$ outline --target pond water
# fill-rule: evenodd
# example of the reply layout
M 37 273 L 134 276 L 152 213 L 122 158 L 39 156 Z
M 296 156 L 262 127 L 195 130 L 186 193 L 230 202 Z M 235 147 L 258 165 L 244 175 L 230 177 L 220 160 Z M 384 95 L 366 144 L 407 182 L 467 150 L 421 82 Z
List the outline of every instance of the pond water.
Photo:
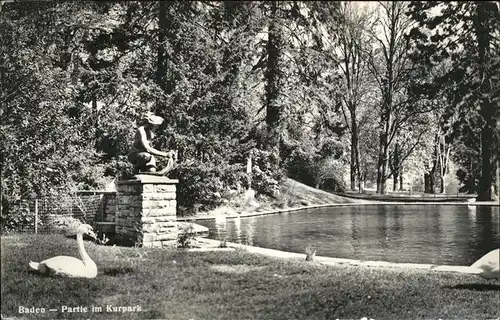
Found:
M 262 216 L 222 220 L 208 220 L 196 222 L 210 229 L 210 238 L 219 240 L 227 237 L 227 241 L 292 252 L 303 253 L 309 245 L 317 249 L 316 255 L 342 258 L 396 262 L 443 264 L 454 265 L 469 265 L 489 251 L 500 247 L 499 206 L 437 205 L 432 204 L 424 205 L 397 205 L 374 205 L 334 207 L 306 210 Z

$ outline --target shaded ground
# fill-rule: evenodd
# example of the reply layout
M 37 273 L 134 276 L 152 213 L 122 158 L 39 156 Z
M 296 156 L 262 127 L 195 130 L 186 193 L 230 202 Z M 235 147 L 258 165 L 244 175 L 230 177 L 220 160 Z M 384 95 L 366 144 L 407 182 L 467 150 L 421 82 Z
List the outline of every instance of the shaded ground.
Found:
M 189 252 L 178 250 L 129 248 L 101 246 L 86 241 L 89 254 L 97 263 L 99 270 L 97 278 L 90 280 L 42 277 L 27 270 L 28 260 L 36 261 L 56 255 L 73 255 L 77 253 L 75 240 L 58 235 L 15 235 L 2 237 L 1 308 L 2 318 L 12 317 L 25 318 L 43 317 L 73 319 L 87 318 L 96 319 L 265 319 L 360 319 L 364 317 L 379 319 L 492 319 L 500 317 L 500 286 L 498 282 L 489 282 L 479 277 L 452 273 L 405 269 L 392 269 L 346 266 L 329 266 L 297 260 L 276 259 L 248 253 L 243 250 L 228 252 Z M 103 313 L 61 313 L 62 305 L 71 306 L 103 306 Z M 57 311 L 42 315 L 25 315 L 17 313 L 20 306 L 31 307 L 57 308 Z M 112 313 L 106 311 L 106 305 L 121 306 L 141 306 L 141 312 Z

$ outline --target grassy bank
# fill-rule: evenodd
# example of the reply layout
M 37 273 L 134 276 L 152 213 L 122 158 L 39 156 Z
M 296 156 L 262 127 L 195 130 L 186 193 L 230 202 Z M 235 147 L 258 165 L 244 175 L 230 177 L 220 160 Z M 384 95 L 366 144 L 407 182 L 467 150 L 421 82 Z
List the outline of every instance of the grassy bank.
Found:
M 377 194 L 373 191 L 367 191 L 361 194 L 356 192 L 334 193 L 328 192 L 311 187 L 297 181 L 288 178 L 282 186 L 280 194 L 277 198 L 244 196 L 210 211 L 201 211 L 194 214 L 194 217 L 202 219 L 224 215 L 232 216 L 243 215 L 274 211 L 278 209 L 297 208 L 310 206 L 327 205 L 335 205 L 381 203 L 386 202 L 409 203 L 462 203 L 466 204 L 468 199 L 474 198 L 474 195 L 464 194 L 435 194 L 431 195 L 423 193 L 414 193 L 410 196 L 408 192 L 390 192 L 384 195 Z M 499 205 L 498 201 L 491 201 L 489 202 L 476 202 L 475 205 Z M 193 217 L 193 216 L 184 216 L 185 220 Z
M 491 319 L 500 317 L 498 302 L 500 298 L 499 285 L 474 276 L 460 274 L 404 269 L 389 269 L 346 266 L 329 266 L 295 260 L 281 260 L 248 253 L 244 251 L 222 252 L 187 252 L 180 250 L 161 250 L 102 246 L 86 242 L 89 254 L 97 263 L 99 270 L 97 278 L 89 280 L 42 277 L 27 271 L 28 260 L 38 261 L 56 255 L 77 255 L 75 240 L 58 235 L 15 235 L 2 237 L 1 278 L 2 317 L 35 318 L 17 313 L 20 306 L 29 307 L 58 308 L 58 312 L 49 312 L 37 317 L 75 319 L 80 318 L 103 319 L 292 319 L 359 319 L 363 317 L 378 319 Z M 114 313 L 106 312 L 106 305 L 121 306 L 141 306 L 140 312 Z M 73 307 L 88 307 L 88 313 L 60 313 L 63 305 Z M 103 313 L 91 313 L 91 306 L 103 306 Z
M 336 204 L 349 204 L 362 203 L 367 202 L 361 199 L 355 199 L 338 195 L 311 187 L 297 181 L 288 178 L 282 186 L 279 196 L 276 198 L 265 197 L 243 196 L 213 210 L 206 212 L 198 212 L 195 216 L 202 217 L 206 216 L 229 215 L 233 215 L 269 211 L 277 209 L 293 208 L 306 206 Z

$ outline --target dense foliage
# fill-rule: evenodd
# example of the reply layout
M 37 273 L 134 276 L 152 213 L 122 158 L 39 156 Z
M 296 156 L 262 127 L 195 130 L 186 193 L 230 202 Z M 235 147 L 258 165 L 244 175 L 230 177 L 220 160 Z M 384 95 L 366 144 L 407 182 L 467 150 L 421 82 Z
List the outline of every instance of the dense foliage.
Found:
M 477 189 L 479 200 L 490 200 L 492 196 L 492 186 L 497 169 L 499 153 L 499 104 L 500 100 L 499 87 L 500 80 L 498 70 L 500 66 L 499 50 L 500 46 L 500 10 L 498 1 L 443 3 L 436 2 L 424 3 L 412 2 L 410 14 L 420 27 L 412 30 L 411 36 L 417 48 L 414 58 L 429 70 L 436 69 L 438 65 L 446 64 L 447 68 L 436 73 L 433 81 L 427 84 L 427 96 L 434 97 L 444 93 L 445 101 L 448 105 L 444 112 L 443 120 L 440 125 L 445 127 L 442 134 L 447 134 L 447 142 L 454 142 L 457 146 L 455 156 L 456 161 L 461 164 L 462 178 L 464 173 L 470 181 L 480 177 Z M 475 190 L 475 182 L 468 186 L 469 191 Z
M 425 179 L 426 191 L 435 192 L 434 183 L 444 192 L 450 166 L 458 166 L 458 178 L 469 192 L 479 191 L 481 200 L 490 198 L 494 175 L 485 176 L 496 169 L 498 138 L 498 66 L 498 4 L 492 1 L 485 4 L 423 3 L 377 3 L 277 1 L 214 2 L 188 1 L 107 2 L 11 1 L 2 3 L 0 26 L 1 65 L 2 213 L 18 199 L 81 189 L 101 188 L 114 179 L 126 177 L 132 172 L 126 157 L 134 130 L 146 110 L 161 116 L 166 120 L 159 129 L 155 147 L 163 150 L 178 149 L 180 162 L 172 176 L 179 179 L 179 205 L 188 211 L 198 205 L 208 209 L 221 203 L 227 193 L 243 192 L 250 182 L 245 169 L 248 157 L 253 157 L 252 186 L 260 195 L 276 196 L 285 175 L 316 187 L 337 190 L 361 190 L 375 183 L 379 193 L 386 192 L 386 180 L 392 177 L 394 191 Z M 455 33 L 454 25 L 464 24 L 464 32 Z M 436 17 L 429 13 L 434 7 L 442 9 Z M 444 40 L 450 41 L 448 46 L 439 45 Z M 350 186 L 344 179 L 350 174 Z

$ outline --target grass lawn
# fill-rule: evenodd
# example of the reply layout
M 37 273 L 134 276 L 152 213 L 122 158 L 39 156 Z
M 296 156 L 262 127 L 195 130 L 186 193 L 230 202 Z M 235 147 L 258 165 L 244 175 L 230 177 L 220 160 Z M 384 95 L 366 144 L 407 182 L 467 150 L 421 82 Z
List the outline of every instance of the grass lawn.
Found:
M 328 266 L 303 261 L 275 259 L 248 253 L 243 250 L 230 252 L 189 252 L 178 250 L 128 248 L 104 246 L 86 242 L 86 248 L 100 269 L 97 278 L 91 280 L 44 277 L 29 272 L 27 266 L 29 260 L 38 261 L 57 255 L 77 255 L 76 240 L 60 235 L 10 235 L 1 237 L 1 305 L 2 317 L 32 318 L 36 316 L 17 313 L 20 306 L 46 308 L 46 313 L 37 317 L 76 319 L 86 318 L 95 319 L 334 319 L 360 319 L 364 317 L 379 319 L 492 319 L 500 317 L 500 285 L 475 276 L 418 270 L 386 269 L 346 266 Z M 111 313 L 106 311 L 106 305 L 121 306 L 141 306 L 141 312 Z M 62 306 L 89 308 L 87 313 L 61 313 Z M 103 313 L 91 313 L 91 306 L 103 306 Z M 49 312 L 48 308 L 58 308 L 58 312 Z

